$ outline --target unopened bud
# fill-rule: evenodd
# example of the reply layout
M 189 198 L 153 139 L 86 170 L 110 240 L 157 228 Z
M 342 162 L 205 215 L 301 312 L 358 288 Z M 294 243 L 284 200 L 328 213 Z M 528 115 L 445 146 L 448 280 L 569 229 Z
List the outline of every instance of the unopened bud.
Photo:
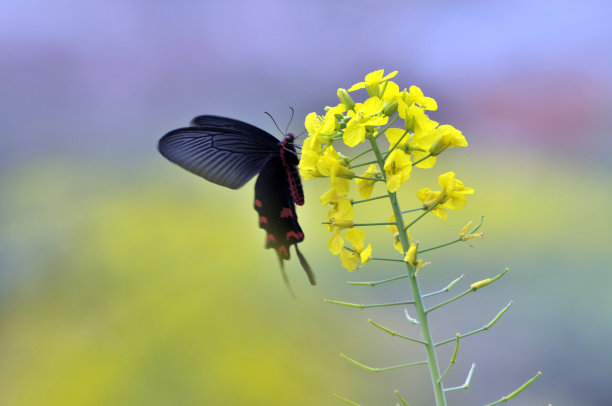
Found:
M 448 143 L 444 141 L 444 137 L 439 137 L 431 146 L 429 151 L 432 156 L 436 156 L 443 152 L 444 151 L 449 147 Z
M 462 237 L 466 235 L 468 231 L 472 224 L 472 221 L 469 221 L 462 229 L 460 232 L 459 236 Z
M 390 103 L 383 107 L 382 112 L 384 115 L 389 117 L 396 113 L 397 109 L 398 109 L 398 105 L 397 101 L 394 101 Z
M 349 110 L 353 110 L 355 106 L 355 104 L 353 100 L 347 90 L 342 88 L 338 88 L 337 95 L 339 99 Z
M 481 288 L 491 283 L 492 282 L 491 278 L 486 278 L 486 279 L 476 282 L 470 285 L 470 287 L 472 290 L 476 290 Z

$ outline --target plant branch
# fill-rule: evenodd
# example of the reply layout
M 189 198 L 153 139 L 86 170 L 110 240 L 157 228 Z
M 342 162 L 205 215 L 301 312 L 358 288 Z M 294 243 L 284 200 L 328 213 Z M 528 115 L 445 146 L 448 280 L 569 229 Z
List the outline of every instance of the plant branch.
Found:
M 484 326 L 476 330 L 471 331 L 471 332 L 459 335 L 458 339 L 462 339 L 469 336 L 485 331 L 491 328 L 501 317 L 509 308 L 514 302 L 510 301 L 491 321 Z M 436 347 L 449 343 L 457 339 L 453 338 L 454 339 L 449 339 L 435 344 Z
M 456 340 L 456 341 L 452 356 L 450 360 L 449 364 L 439 379 L 439 382 L 442 382 L 449 371 L 454 364 L 455 364 L 459 346 L 460 339 L 460 335 L 458 334 L 457 333 Z
M 401 279 L 407 278 L 410 275 L 406 274 L 382 280 L 376 281 L 359 282 L 357 281 L 347 281 L 347 284 L 351 285 L 366 286 L 374 286 L 385 283 L 390 282 Z
M 422 296 L 424 298 L 433 296 L 439 294 L 448 292 L 451 288 L 463 278 L 464 278 L 465 274 L 462 274 L 462 275 L 454 280 L 450 283 L 444 288 L 440 290 L 426 294 Z
M 494 282 L 503 276 L 507 271 L 508 273 L 509 268 L 504 268 L 506 269 L 496 276 L 487 280 L 482 281 L 472 284 L 469 289 L 454 297 L 446 301 L 432 307 L 426 310 L 427 313 L 437 309 L 459 299 L 464 296 L 468 294 L 476 291 L 481 288 Z
M 364 309 L 369 308 L 386 307 L 403 305 L 414 304 L 414 301 L 394 302 L 390 303 L 376 304 L 358 304 L 346 302 L 332 300 L 324 299 L 324 302 L 334 304 L 355 308 Z
M 383 195 L 379 196 L 373 197 L 366 199 L 358 200 L 354 200 L 350 202 L 353 204 L 353 205 L 371 201 L 386 198 L 388 198 L 388 195 Z
M 377 323 L 370 319 L 368 319 L 368 322 L 379 329 L 388 333 L 393 336 L 401 338 L 418 343 L 422 344 L 426 344 L 426 342 L 422 341 L 422 340 L 406 336 L 399 333 L 395 331 L 385 327 Z
M 368 371 L 377 373 L 397 369 L 409 367 L 414 366 L 427 364 L 427 361 L 422 361 L 404 364 L 397 365 L 388 367 L 378 368 L 370 367 L 355 360 L 341 353 L 340 356 L 355 365 L 359 367 Z
M 469 388 L 469 384 L 470 384 L 473 372 L 475 368 L 476 363 L 473 363 L 468 373 L 466 380 L 464 384 L 460 386 L 448 388 L 444 389 L 445 392 L 454 390 L 467 389 Z
M 486 406 L 494 406 L 508 401 L 516 396 L 524 390 L 529 386 L 543 374 L 539 371 L 535 376 L 526 382 L 516 390 L 508 395 L 505 396 L 495 402 L 487 404 Z
M 344 402 L 353 406 L 363 406 L 359 404 L 343 397 L 339 395 L 334 393 L 333 396 L 337 399 L 344 401 Z
M 394 391 L 396 395 L 402 404 L 404 406 L 409 406 L 409 405 L 402 397 L 399 393 L 400 392 L 396 390 Z

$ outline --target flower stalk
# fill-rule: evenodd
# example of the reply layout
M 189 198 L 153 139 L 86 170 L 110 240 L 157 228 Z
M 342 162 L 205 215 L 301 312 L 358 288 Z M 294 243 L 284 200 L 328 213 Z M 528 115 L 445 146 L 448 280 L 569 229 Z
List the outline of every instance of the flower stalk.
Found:
M 483 327 L 438 342 L 434 340 L 430 326 L 429 313 L 447 306 L 495 282 L 508 272 L 507 268 L 498 275 L 471 283 L 468 289 L 450 298 L 428 305 L 425 300 L 448 292 L 466 276 L 457 277 L 440 290 L 423 294 L 419 282 L 419 271 L 429 263 L 420 258 L 423 254 L 458 243 L 483 238 L 483 232 L 478 232 L 484 219 L 474 228 L 470 220 L 459 232 L 456 238 L 442 242 L 436 242 L 420 249 L 418 241 L 411 235 L 412 227 L 426 216 L 446 220 L 451 210 L 461 210 L 466 204 L 467 196 L 474 194 L 474 189 L 467 187 L 451 171 L 439 175 L 437 189 L 421 188 L 416 194 L 418 204 L 410 203 L 412 209 L 402 210 L 397 192 L 410 177 L 414 168 L 429 169 L 448 149 L 468 146 L 462 132 L 447 124 L 440 125 L 428 117 L 427 112 L 437 110 L 437 102 L 415 86 L 402 90 L 391 80 L 398 72 L 385 75 L 383 69 L 366 75 L 365 81 L 357 83 L 347 89 L 339 88 L 337 94 L 340 104 L 325 108 L 325 114 L 319 117 L 314 111 L 306 117 L 305 126 L 309 134 L 303 145 L 299 168 L 302 179 L 329 178 L 330 190 L 319 198 L 323 206 L 331 206 L 323 223 L 332 235 L 328 243 L 329 252 L 340 257 L 342 265 L 350 272 L 358 270 L 369 262 L 403 263 L 403 272 L 385 279 L 366 281 L 347 281 L 349 285 L 371 287 L 407 279 L 409 284 L 408 300 L 384 303 L 365 304 L 325 299 L 327 303 L 358 309 L 387 308 L 391 310 L 400 306 L 414 306 L 414 309 L 403 308 L 407 322 L 420 328 L 420 337 L 410 337 L 370 319 L 368 323 L 385 333 L 424 347 L 427 360 L 378 368 L 366 365 L 343 354 L 340 356 L 359 368 L 375 373 L 395 370 L 418 365 L 427 365 L 436 406 L 447 406 L 446 392 L 468 388 L 474 371 L 475 363 L 471 367 L 463 384 L 459 386 L 445 387 L 445 379 L 457 361 L 461 340 L 491 328 L 510 308 L 512 300 Z M 391 245 L 401 256 L 373 255 L 373 243 L 365 243 L 366 231 L 374 227 L 385 227 L 392 234 Z M 388 199 L 391 216 L 388 221 L 368 222 L 355 222 L 355 214 L 367 209 L 367 202 Z M 455 344 L 448 366 L 442 371 L 438 360 L 437 347 L 451 343 Z M 361 151 L 352 157 L 346 156 L 336 148 L 340 142 L 350 148 L 366 144 Z M 513 398 L 537 379 L 539 374 L 513 392 L 490 405 L 495 405 Z M 369 97 L 361 103 L 352 92 L 364 89 Z M 351 198 L 350 191 L 352 182 L 357 186 L 360 199 Z M 385 193 L 372 196 L 373 189 L 385 186 Z M 356 402 L 334 395 L 345 403 L 360 406 Z M 405 221 L 404 214 L 416 213 L 412 221 Z M 397 397 L 402 405 L 409 405 L 396 390 Z M 366 162 L 352 163 L 367 155 L 371 158 Z M 365 171 L 359 173 L 354 170 L 366 166 Z
M 422 337 L 424 342 L 427 358 L 427 362 L 433 387 L 436 406 L 447 406 L 443 385 L 440 379 L 441 375 L 436 352 L 435 345 L 429 325 L 427 314 L 416 274 L 417 269 L 413 264 L 406 263 L 406 269 L 410 283 L 416 314 L 416 319 L 420 325 Z M 388 191 L 389 199 L 395 218 L 401 244 L 405 253 L 409 250 L 410 244 L 407 232 L 408 227 L 404 227 L 402 212 L 395 192 Z M 375 156 L 380 167 L 384 166 L 385 162 L 375 139 L 371 137 L 369 138 Z M 426 214 L 428 210 L 409 225 L 411 225 Z

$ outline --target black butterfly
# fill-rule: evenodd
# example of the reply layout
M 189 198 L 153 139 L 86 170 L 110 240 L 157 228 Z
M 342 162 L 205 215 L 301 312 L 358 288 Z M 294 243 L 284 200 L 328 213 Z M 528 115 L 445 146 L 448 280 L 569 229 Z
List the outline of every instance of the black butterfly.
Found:
M 285 282 L 284 260 L 290 259 L 289 247 L 294 244 L 296 252 L 302 266 L 306 272 L 311 284 L 315 285 L 314 275 L 306 260 L 296 245 L 304 239 L 304 234 L 298 222 L 295 205 L 304 205 L 304 196 L 301 181 L 297 168 L 298 160 L 293 137 L 289 132 L 281 142 L 270 134 L 254 126 L 238 120 L 218 116 L 202 115 L 193 119 L 190 127 L 180 128 L 169 132 L 160 139 L 158 146 L 159 151 L 163 156 L 187 170 L 211 182 L 234 189 L 240 188 L 255 175 L 259 174 L 255 186 L 254 208 L 259 213 L 259 226 L 267 232 L 266 248 L 274 248 L 278 255 Z

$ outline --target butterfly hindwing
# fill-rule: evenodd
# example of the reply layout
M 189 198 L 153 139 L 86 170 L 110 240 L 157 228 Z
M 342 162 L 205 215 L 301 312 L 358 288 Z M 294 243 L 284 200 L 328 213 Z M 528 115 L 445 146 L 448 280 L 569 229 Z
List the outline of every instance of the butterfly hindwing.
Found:
M 168 133 L 160 139 L 158 146 L 160 153 L 168 159 L 193 173 L 214 183 L 234 189 L 239 188 L 263 169 L 270 158 L 279 155 L 280 142 L 276 138 L 264 131 L 242 121 L 216 116 L 198 116 L 191 123 L 195 126 L 176 129 Z
M 289 187 L 286 170 L 280 158 L 276 157 L 269 160 L 260 173 L 255 185 L 255 199 L 254 206 L 259 215 L 259 225 L 267 232 L 266 241 L 266 248 L 274 248 L 281 260 L 288 260 L 290 256 L 289 248 L 293 244 L 303 241 L 304 235 L 297 219 L 297 215 Z

